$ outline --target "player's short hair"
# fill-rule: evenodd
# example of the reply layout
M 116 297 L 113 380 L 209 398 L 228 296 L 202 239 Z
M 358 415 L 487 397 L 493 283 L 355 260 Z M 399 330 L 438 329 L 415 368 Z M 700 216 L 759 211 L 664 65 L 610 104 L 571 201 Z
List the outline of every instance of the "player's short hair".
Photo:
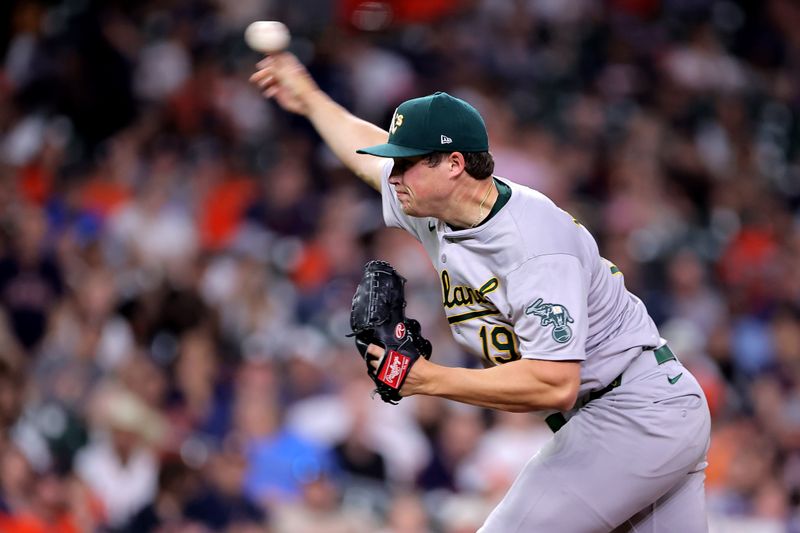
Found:
M 465 160 L 465 169 L 468 174 L 477 179 L 481 180 L 491 177 L 494 171 L 494 161 L 491 152 L 461 152 Z M 437 166 L 450 153 L 446 152 L 432 152 L 425 157 L 425 161 L 428 166 L 432 168 Z

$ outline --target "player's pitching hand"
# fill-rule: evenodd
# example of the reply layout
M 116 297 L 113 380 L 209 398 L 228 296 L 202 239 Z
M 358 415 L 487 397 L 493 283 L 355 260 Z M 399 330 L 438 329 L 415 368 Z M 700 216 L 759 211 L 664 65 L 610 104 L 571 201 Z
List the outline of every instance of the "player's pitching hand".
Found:
M 412 366 L 401 389 L 399 391 L 400 396 L 405 397 L 417 394 L 422 393 L 422 387 L 423 379 L 426 374 L 426 371 L 432 364 L 427 359 L 420 357 Z M 385 349 L 378 345 L 370 344 L 367 349 L 367 353 L 372 356 L 369 360 L 369 364 L 376 372 L 385 353 Z
M 264 96 L 275 100 L 284 110 L 303 115 L 308 113 L 308 99 L 321 91 L 310 75 L 294 54 L 287 52 L 282 52 L 268 56 L 257 64 L 257 70 L 250 78 L 250 82 L 257 86 Z

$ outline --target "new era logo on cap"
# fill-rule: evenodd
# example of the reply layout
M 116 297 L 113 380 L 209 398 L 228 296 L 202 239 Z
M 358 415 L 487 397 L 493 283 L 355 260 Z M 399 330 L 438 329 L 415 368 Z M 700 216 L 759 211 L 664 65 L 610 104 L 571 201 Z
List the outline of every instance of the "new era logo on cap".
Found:
M 451 138 L 444 135 L 441 135 L 440 140 L 442 145 L 443 144 L 449 144 L 453 142 Z

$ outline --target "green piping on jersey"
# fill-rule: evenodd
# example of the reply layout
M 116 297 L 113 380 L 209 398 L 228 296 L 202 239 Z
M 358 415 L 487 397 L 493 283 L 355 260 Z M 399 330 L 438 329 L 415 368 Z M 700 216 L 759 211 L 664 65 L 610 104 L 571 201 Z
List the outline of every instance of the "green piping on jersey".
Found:
M 615 264 L 610 261 L 606 259 L 604 259 L 608 264 L 610 269 L 611 275 L 622 275 L 621 271 Z
M 484 310 L 476 311 L 448 317 L 448 323 L 452 325 L 453 324 L 459 323 L 473 319 L 491 315 L 495 315 L 500 314 L 499 310 L 493 309 L 486 309 Z
M 493 177 L 494 183 L 498 191 L 498 196 L 489 214 L 479 225 L 479 226 L 484 224 L 493 218 L 508 202 L 512 193 L 511 189 L 508 185 Z
M 495 186 L 498 191 L 498 196 L 492 208 L 486 218 L 479 223 L 476 227 L 479 227 L 485 224 L 495 216 L 508 202 L 512 193 L 511 188 L 506 184 L 494 177 L 493 178 Z M 460 231 L 468 228 L 451 225 L 447 225 L 453 230 Z M 429 229 L 433 230 L 429 225 Z

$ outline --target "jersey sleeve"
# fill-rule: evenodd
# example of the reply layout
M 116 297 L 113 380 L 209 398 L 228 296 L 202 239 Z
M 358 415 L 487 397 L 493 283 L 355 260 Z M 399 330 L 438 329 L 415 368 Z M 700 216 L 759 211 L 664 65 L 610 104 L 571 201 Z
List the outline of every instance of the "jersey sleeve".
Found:
M 588 323 L 587 298 L 590 278 L 577 257 L 567 254 L 552 254 L 534 257 L 507 276 L 507 290 L 514 328 L 519 344 L 519 352 L 523 358 L 560 361 L 567 360 L 585 360 Z
M 393 159 L 388 159 L 382 170 L 381 181 L 382 209 L 385 224 L 390 227 L 396 227 L 401 228 L 407 231 L 417 239 L 421 241 L 421 229 L 424 225 L 427 219 L 423 219 L 406 215 L 403 211 L 394 188 L 388 181 L 393 165 Z

